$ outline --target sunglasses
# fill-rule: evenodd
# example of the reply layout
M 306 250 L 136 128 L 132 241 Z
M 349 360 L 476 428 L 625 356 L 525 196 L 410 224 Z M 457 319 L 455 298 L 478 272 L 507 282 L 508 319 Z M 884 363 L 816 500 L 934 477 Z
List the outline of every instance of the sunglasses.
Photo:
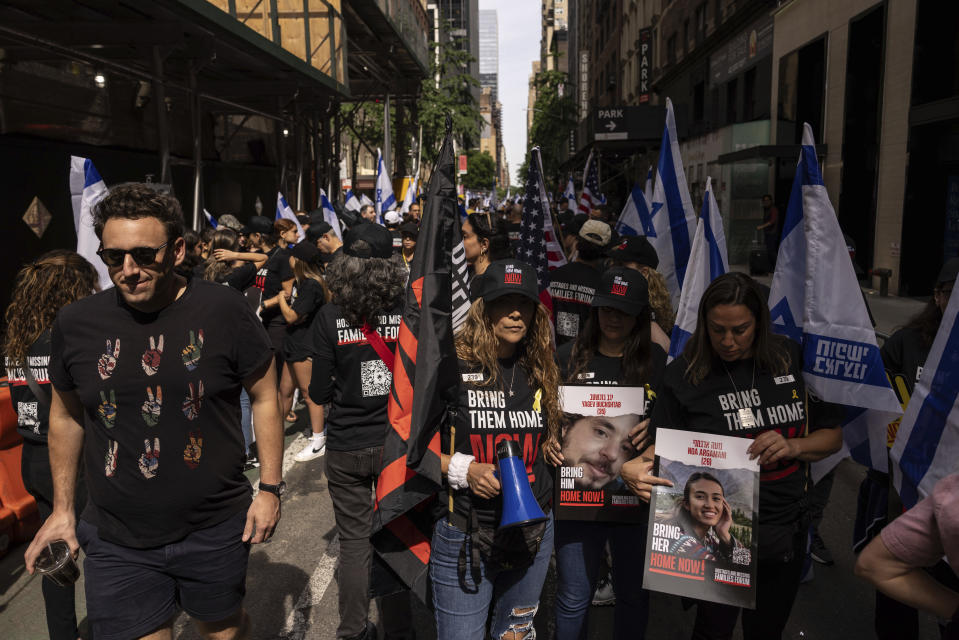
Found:
M 148 247 L 136 247 L 127 250 L 121 249 L 108 249 L 101 247 L 96 253 L 106 265 L 110 267 L 116 267 L 122 265 L 128 253 L 138 266 L 148 266 L 156 263 L 156 257 L 158 252 L 169 244 L 169 240 L 158 247 L 154 248 Z

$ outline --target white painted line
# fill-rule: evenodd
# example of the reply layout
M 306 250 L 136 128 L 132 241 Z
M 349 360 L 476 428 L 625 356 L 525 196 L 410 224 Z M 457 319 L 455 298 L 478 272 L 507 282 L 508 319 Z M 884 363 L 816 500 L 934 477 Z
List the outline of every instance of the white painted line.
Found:
M 310 578 L 309 582 L 304 588 L 295 606 L 288 616 L 280 637 L 289 640 L 303 640 L 309 625 L 304 610 L 316 605 L 321 602 L 333 578 L 338 558 L 339 542 L 337 534 L 330 542 L 325 553 Z

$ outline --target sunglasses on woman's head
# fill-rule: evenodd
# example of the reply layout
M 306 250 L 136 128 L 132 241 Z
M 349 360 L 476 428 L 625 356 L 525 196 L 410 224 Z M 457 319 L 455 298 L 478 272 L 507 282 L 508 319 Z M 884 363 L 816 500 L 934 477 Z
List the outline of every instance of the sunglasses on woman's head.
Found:
M 169 244 L 169 240 L 158 247 L 154 248 L 148 247 L 136 247 L 127 250 L 121 249 L 108 249 L 101 247 L 96 253 L 106 265 L 110 267 L 116 267 L 122 265 L 128 253 L 139 266 L 148 266 L 156 263 L 156 257 L 158 252 Z

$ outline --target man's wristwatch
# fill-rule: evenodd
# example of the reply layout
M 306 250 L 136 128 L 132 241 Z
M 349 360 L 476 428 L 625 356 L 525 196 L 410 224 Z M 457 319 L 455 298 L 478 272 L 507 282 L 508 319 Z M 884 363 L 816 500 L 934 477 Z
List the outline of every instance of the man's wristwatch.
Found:
M 259 490 L 270 493 L 280 498 L 285 494 L 287 486 L 285 481 L 282 481 L 278 484 L 268 484 L 261 481 L 258 486 Z

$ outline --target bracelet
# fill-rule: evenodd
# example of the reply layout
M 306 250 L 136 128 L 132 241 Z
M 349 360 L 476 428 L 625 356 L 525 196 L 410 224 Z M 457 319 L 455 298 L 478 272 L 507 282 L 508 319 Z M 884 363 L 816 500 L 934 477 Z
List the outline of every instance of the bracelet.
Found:
M 474 456 L 456 452 L 451 456 L 448 467 L 447 477 L 450 487 L 456 490 L 468 488 L 467 473 L 470 465 L 475 460 Z

